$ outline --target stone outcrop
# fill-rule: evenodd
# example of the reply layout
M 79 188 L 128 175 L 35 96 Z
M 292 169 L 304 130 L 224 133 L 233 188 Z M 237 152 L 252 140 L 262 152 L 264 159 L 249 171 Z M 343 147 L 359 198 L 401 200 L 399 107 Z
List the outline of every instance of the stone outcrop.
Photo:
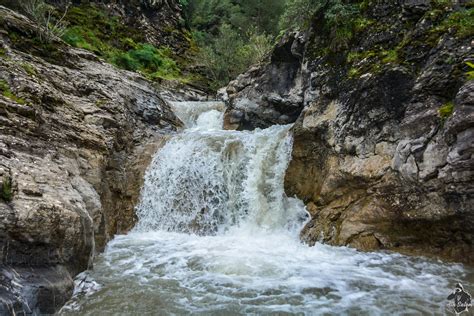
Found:
M 58 40 L 43 48 L 39 45 L 28 50 L 15 39 L 32 38 L 37 30 L 28 19 L 0 5 L 1 44 L 0 75 L 0 217 L 0 315 L 18 312 L 52 314 L 68 300 L 73 290 L 73 277 L 90 266 L 92 257 L 104 248 L 106 242 L 116 234 L 127 232 L 135 223 L 134 207 L 138 198 L 145 170 L 153 154 L 167 136 L 182 125 L 160 95 L 160 90 L 138 74 L 120 70 L 100 60 L 94 55 L 83 50 L 71 48 Z M 47 49 L 50 59 L 40 58 L 42 49 Z
M 47 0 L 45 1 L 59 8 L 63 11 L 67 3 L 77 6 L 87 6 L 94 5 L 105 10 L 112 16 L 119 17 L 121 21 L 133 32 L 139 34 L 143 42 L 150 43 L 157 47 L 165 46 L 170 47 L 176 54 L 184 54 L 189 47 L 190 43 L 185 33 L 182 10 L 178 0 L 71 0 Z M 15 0 L 0 0 L 0 5 L 19 10 L 21 1 Z
M 474 264 L 474 258 L 474 82 L 467 79 L 467 61 L 472 60 L 473 42 L 447 17 L 465 14 L 465 7 L 438 8 L 432 1 L 398 1 L 392 4 L 382 1 L 368 7 L 362 16 L 369 26 L 357 31 L 346 48 L 333 51 L 329 47 L 324 18 L 315 19 L 310 29 L 303 33 L 289 33 L 280 41 L 268 63 L 251 69 L 229 84 L 224 94 L 229 106 L 226 115 L 226 128 L 245 129 L 295 122 L 293 158 L 286 175 L 285 186 L 288 195 L 295 195 L 304 200 L 312 218 L 301 233 L 301 238 L 310 244 L 322 242 L 334 245 L 346 245 L 365 250 L 386 249 L 411 254 L 425 255 Z

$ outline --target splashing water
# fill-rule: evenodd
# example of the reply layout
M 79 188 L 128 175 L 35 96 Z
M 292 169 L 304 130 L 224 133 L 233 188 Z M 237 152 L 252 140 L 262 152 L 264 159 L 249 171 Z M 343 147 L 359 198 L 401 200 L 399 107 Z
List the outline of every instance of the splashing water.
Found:
M 62 310 L 60 314 L 95 315 L 151 315 L 186 314 L 221 315 L 260 314 L 325 314 L 372 315 L 447 314 L 447 297 L 456 282 L 462 281 L 467 289 L 474 278 L 473 272 L 461 265 L 445 264 L 422 258 L 411 258 L 396 254 L 358 252 L 352 249 L 322 245 L 307 247 L 298 240 L 298 234 L 307 217 L 303 202 L 285 195 L 283 185 L 285 172 L 291 156 L 292 140 L 288 126 L 274 126 L 267 129 L 248 132 L 222 131 L 224 104 L 217 102 L 173 103 L 174 110 L 186 126 L 186 130 L 172 138 L 155 156 L 147 172 L 140 204 L 137 208 L 138 224 L 130 235 L 116 237 L 97 260 L 94 270 L 81 275 L 73 300 Z

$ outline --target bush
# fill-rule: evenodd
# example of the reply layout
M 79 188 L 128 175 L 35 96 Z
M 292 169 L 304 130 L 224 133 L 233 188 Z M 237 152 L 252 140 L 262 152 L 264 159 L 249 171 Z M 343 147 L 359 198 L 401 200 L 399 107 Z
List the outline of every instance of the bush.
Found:
M 150 44 L 139 43 L 144 40 L 142 33 L 130 29 L 116 17 L 110 15 L 97 7 L 93 5 L 85 5 L 78 7 L 74 7 L 68 12 L 67 19 L 74 25 L 68 28 L 62 39 L 69 44 L 76 47 L 86 49 L 95 53 L 120 68 L 132 71 L 140 72 L 150 79 L 180 79 L 181 72 L 173 57 L 171 50 L 164 48 L 158 48 Z
M 149 44 L 138 44 L 136 49 L 129 50 L 128 52 L 124 52 L 116 51 L 110 58 L 111 62 L 119 67 L 132 71 L 139 71 L 148 76 L 149 78 L 156 79 L 162 78 L 167 79 L 172 79 L 178 77 L 180 73 L 179 68 L 174 60 L 170 57 L 171 51 L 165 48 L 159 49 Z
M 136 60 L 135 60 L 131 57 L 129 53 L 118 52 L 115 56 L 112 57 L 112 63 L 121 68 L 131 71 L 137 71 L 139 67 L 139 65 Z
M 288 0 L 286 3 L 283 15 L 281 17 L 279 23 L 279 27 L 281 30 L 290 29 L 304 29 L 308 27 L 310 23 L 311 19 L 316 12 L 324 5 L 325 1 L 319 0 Z
M 37 24 L 40 30 L 39 35 L 41 42 L 45 43 L 49 43 L 55 38 L 61 38 L 64 34 L 66 30 L 66 24 L 64 20 L 65 15 L 67 14 L 68 6 L 66 6 L 65 10 L 61 17 L 57 18 L 54 17 L 55 8 L 45 3 L 44 0 L 22 0 L 20 5 L 25 14 L 33 21 Z
M 309 27 L 318 11 L 321 12 L 320 16 L 324 21 L 318 21 L 323 27 L 322 31 L 328 34 L 329 42 L 329 49 L 336 50 L 347 47 L 349 42 L 352 38 L 355 31 L 366 27 L 372 22 L 361 18 L 357 16 L 360 11 L 360 6 L 355 4 L 346 3 L 341 0 L 288 0 L 286 6 L 285 11 L 280 20 L 279 26 L 281 30 L 290 29 L 302 30 Z
M 205 69 L 207 75 L 211 81 L 211 88 L 216 89 L 222 87 L 253 64 L 258 63 L 264 60 L 271 50 L 273 46 L 272 36 L 264 34 L 259 34 L 255 31 L 248 35 L 248 41 L 228 24 L 223 24 L 219 30 L 219 35 L 210 43 L 201 47 L 196 57 L 196 62 Z

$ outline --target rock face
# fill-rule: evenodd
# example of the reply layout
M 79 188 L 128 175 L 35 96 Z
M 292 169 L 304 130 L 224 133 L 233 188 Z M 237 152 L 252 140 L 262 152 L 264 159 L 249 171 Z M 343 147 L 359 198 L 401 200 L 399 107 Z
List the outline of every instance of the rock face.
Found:
M 226 128 L 244 129 L 295 122 L 293 158 L 288 169 L 285 183 L 287 194 L 304 199 L 312 218 L 301 233 L 302 239 L 311 244 L 319 241 L 333 245 L 346 245 L 365 250 L 386 249 L 411 254 L 427 255 L 474 264 L 474 258 L 474 81 L 468 81 L 466 61 L 472 60 L 472 29 L 461 32 L 459 27 L 448 25 L 449 16 L 458 16 L 467 13 L 464 7 L 439 9 L 431 1 L 400 1 L 394 5 L 381 1 L 365 10 L 363 16 L 369 26 L 357 32 L 344 50 L 329 51 L 323 19 L 316 19 L 310 30 L 304 33 L 292 33 L 283 38 L 267 64 L 250 70 L 225 88 L 229 107 L 226 114 Z
M 153 85 L 138 74 L 119 70 L 83 50 L 70 48 L 60 41 L 47 46 L 54 64 L 21 50 L 11 38 L 19 34 L 23 39 L 35 33 L 35 28 L 26 18 L 0 6 L 1 25 L 0 98 L 0 314 L 27 313 L 52 314 L 69 299 L 73 289 L 72 277 L 89 266 L 94 255 L 103 249 L 106 243 L 114 234 L 127 232 L 135 223 L 134 207 L 138 198 L 145 170 L 152 155 L 168 135 L 182 125 Z
M 111 15 L 119 17 L 132 30 L 143 35 L 144 42 L 152 44 L 157 47 L 164 46 L 171 47 L 175 53 L 182 54 L 189 48 L 189 42 L 182 27 L 183 23 L 182 9 L 178 0 L 74 0 L 70 1 L 64 0 L 47 0 L 46 2 L 63 9 L 68 2 L 76 6 L 85 5 L 94 5 L 105 8 Z M 18 9 L 21 1 L 13 0 L 0 0 L 0 5 L 4 5 L 10 8 Z
M 297 33 L 289 33 L 277 45 L 272 54 L 270 63 L 264 67 L 254 67 L 230 83 L 226 90 L 232 105 L 227 113 L 225 121 L 226 127 L 230 128 L 249 129 L 265 127 L 274 124 L 287 124 L 296 121 L 303 108 L 303 80 L 301 70 L 304 36 Z

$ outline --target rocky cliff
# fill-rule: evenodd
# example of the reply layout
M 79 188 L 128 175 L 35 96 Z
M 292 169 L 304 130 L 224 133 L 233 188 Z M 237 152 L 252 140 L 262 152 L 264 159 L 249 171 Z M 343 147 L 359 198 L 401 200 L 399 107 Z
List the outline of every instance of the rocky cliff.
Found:
M 38 29 L 30 20 L 0 5 L 0 239 L 0 314 L 52 314 L 69 299 L 73 289 L 73 277 L 90 266 L 92 257 L 104 248 L 106 243 L 114 234 L 127 232 L 135 223 L 134 207 L 137 201 L 145 169 L 153 153 L 169 133 L 173 133 L 181 124 L 160 95 L 171 95 L 136 73 L 120 70 L 83 49 L 74 49 L 58 39 L 44 45 L 35 41 Z
M 227 128 L 248 129 L 295 122 L 293 158 L 286 176 L 286 192 L 304 200 L 312 218 L 301 233 L 301 238 L 310 244 L 322 242 L 334 245 L 346 245 L 364 250 L 386 249 L 412 254 L 426 255 L 474 264 L 474 145 L 474 82 L 468 74 L 468 61 L 473 61 L 473 5 L 424 0 L 420 1 L 400 0 L 396 1 L 372 1 L 362 9 L 346 42 L 338 47 L 332 37 L 337 31 L 329 27 L 322 12 L 317 12 L 308 31 L 287 33 L 274 48 L 269 62 L 253 68 L 230 83 L 223 95 L 229 105 L 225 120 Z

